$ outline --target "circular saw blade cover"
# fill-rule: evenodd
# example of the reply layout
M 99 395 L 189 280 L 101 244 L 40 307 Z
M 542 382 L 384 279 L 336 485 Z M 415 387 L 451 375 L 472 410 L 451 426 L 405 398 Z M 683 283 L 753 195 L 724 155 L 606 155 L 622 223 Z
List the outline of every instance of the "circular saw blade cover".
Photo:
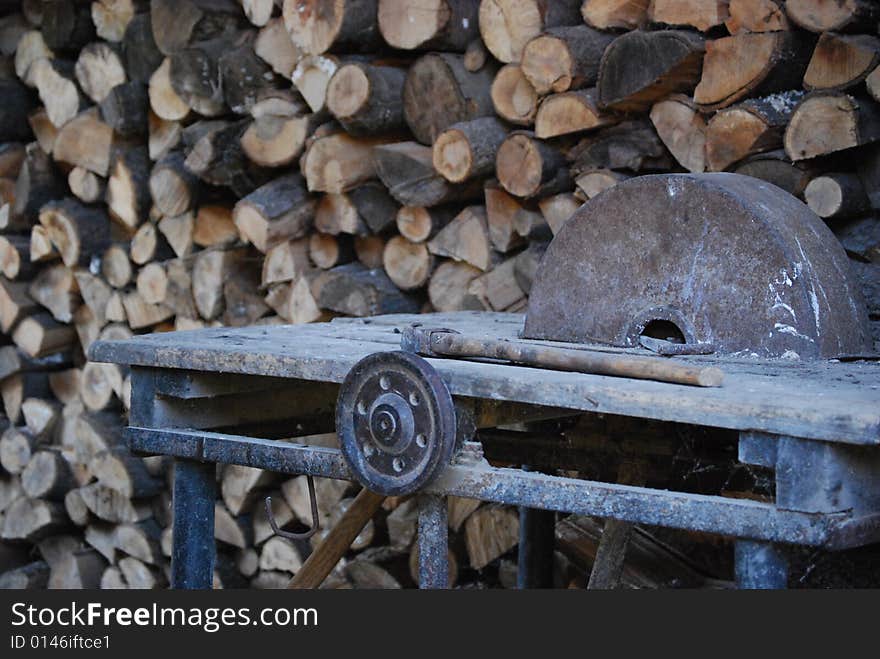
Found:
M 655 175 L 628 179 L 594 198 L 568 220 L 548 248 L 532 286 L 524 332 L 525 338 L 636 347 L 643 332 L 654 320 L 674 323 L 687 343 L 714 343 L 718 353 L 740 353 L 768 357 L 826 358 L 871 352 L 867 312 L 858 287 L 851 277 L 848 257 L 831 231 L 806 205 L 776 186 L 754 178 L 729 173 Z

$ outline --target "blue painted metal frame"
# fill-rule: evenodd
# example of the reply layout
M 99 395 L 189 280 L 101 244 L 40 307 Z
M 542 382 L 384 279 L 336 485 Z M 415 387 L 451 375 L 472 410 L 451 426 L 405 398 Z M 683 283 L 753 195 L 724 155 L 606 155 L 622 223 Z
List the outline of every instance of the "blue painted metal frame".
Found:
M 780 509 L 768 503 L 567 478 L 513 469 L 492 468 L 485 463 L 452 464 L 425 490 L 426 494 L 459 496 L 504 504 L 623 520 L 628 522 L 699 531 L 770 543 L 784 543 L 838 549 L 880 541 L 880 515 L 854 516 L 848 513 L 811 514 Z M 246 465 L 278 472 L 348 480 L 353 478 L 341 452 L 336 449 L 305 446 L 287 442 L 200 431 L 129 428 L 127 432 L 132 450 L 150 454 L 162 454 L 204 462 Z

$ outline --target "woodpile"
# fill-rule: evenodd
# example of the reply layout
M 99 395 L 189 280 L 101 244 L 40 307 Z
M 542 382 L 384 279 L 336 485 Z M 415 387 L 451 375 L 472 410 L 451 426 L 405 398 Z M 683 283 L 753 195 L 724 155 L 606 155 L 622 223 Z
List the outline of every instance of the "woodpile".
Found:
M 547 242 L 584 202 L 631 176 L 670 171 L 733 171 L 767 180 L 801 198 L 831 225 L 863 276 L 876 339 L 880 343 L 880 222 L 880 43 L 876 2 L 809 0 L 109 0 L 81 1 L 0 2 L 0 386 L 3 408 L 0 467 L 0 584 L 21 587 L 163 588 L 168 580 L 171 517 L 168 460 L 128 455 L 121 434 L 132 389 L 126 368 L 86 362 L 84 352 L 95 339 L 227 325 L 308 323 L 343 315 L 462 310 L 522 311 Z M 218 586 L 283 587 L 311 549 L 271 537 L 262 504 L 272 493 L 277 520 L 292 527 L 310 522 L 305 480 L 227 466 L 217 504 Z M 333 586 L 392 587 L 413 585 L 415 500 L 388 500 L 328 582 Z M 457 583 L 476 582 L 490 570 L 504 584 L 518 536 L 517 515 L 507 509 L 452 499 L 450 573 Z M 317 492 L 325 529 L 349 507 L 357 488 L 321 481 Z M 596 536 L 587 521 L 556 527 L 569 560 L 582 563 L 584 538 Z

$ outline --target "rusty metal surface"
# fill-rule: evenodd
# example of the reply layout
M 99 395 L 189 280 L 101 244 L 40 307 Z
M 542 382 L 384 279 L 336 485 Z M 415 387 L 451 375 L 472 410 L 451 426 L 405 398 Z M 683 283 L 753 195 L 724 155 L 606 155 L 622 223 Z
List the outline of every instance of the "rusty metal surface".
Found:
M 452 397 L 443 381 L 432 367 L 422 358 L 406 352 L 384 352 L 370 355 L 355 365 L 340 387 L 336 415 L 338 432 L 343 453 L 358 481 L 370 490 L 387 496 L 408 494 L 417 491 L 433 480 L 451 460 L 456 440 L 456 417 Z
M 849 273 L 849 262 L 842 248 L 825 224 L 800 201 L 767 182 L 734 174 L 697 174 L 679 174 L 638 177 L 621 183 L 590 201 L 564 225 L 546 252 L 532 288 L 524 332 L 524 338 L 636 346 L 646 325 L 655 320 L 675 323 L 687 343 L 713 343 L 721 354 L 752 353 L 762 357 L 830 358 L 841 354 L 871 352 L 866 307 Z

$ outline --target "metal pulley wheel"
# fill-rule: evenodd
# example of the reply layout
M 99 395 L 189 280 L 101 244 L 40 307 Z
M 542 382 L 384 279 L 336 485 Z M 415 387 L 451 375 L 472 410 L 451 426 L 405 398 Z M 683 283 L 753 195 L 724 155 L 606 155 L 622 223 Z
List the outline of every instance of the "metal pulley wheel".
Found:
M 645 336 L 691 344 L 714 344 L 718 353 L 813 359 L 870 352 L 871 344 L 866 309 L 843 248 L 827 226 L 801 201 L 767 182 L 733 173 L 645 175 L 622 182 L 587 202 L 560 230 L 545 253 L 532 287 L 523 338 L 637 347 Z
M 388 496 L 403 495 L 417 491 L 431 482 L 452 459 L 456 436 L 456 419 L 452 398 L 445 384 L 433 368 L 422 358 L 406 352 L 387 352 L 370 355 L 356 364 L 341 385 L 336 412 L 337 429 L 343 454 L 359 482 L 372 491 Z

